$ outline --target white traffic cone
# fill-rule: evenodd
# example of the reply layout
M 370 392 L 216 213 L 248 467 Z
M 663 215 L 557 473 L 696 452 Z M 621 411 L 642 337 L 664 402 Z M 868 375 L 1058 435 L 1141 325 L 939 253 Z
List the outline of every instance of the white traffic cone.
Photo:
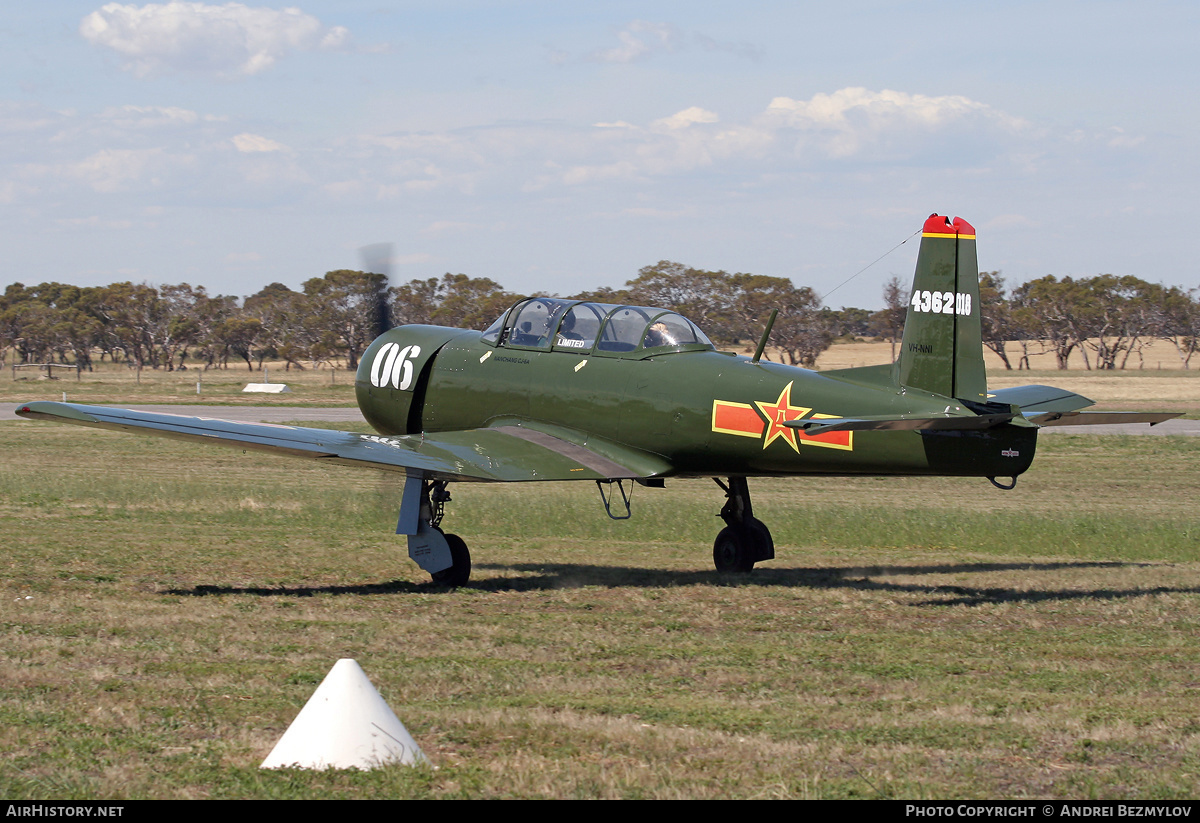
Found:
M 429 762 L 401 722 L 384 701 L 355 660 L 343 659 L 337 662 L 260 767 L 265 768 L 299 767 L 312 769 L 343 768 L 371 769 L 378 766 L 395 763 L 411 765 Z

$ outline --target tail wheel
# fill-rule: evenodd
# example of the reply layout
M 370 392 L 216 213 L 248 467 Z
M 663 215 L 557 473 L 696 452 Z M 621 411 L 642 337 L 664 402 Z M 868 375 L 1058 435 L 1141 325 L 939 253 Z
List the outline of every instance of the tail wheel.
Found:
M 451 552 L 452 565 L 446 569 L 430 574 L 434 584 L 450 587 L 458 587 L 463 586 L 470 580 L 471 566 L 471 557 L 465 541 L 456 534 L 445 534 L 444 536 Z

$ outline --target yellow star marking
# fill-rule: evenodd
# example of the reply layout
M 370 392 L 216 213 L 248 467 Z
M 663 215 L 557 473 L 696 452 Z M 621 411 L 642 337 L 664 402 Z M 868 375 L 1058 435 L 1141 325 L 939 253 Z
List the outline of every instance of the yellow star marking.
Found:
M 754 401 L 769 422 L 765 441 L 763 446 L 764 450 L 777 438 L 783 438 L 798 454 L 799 450 L 796 435 L 796 430 L 782 425 L 784 421 L 792 420 L 803 417 L 812 410 L 808 407 L 796 407 L 791 405 L 790 398 L 790 393 L 793 383 L 789 382 L 783 389 L 774 404 L 766 403 L 762 401 Z

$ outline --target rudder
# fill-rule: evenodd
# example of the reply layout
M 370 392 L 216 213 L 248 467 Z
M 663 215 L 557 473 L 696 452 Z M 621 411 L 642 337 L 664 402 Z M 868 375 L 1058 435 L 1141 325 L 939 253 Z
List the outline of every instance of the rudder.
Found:
M 983 357 L 978 268 L 974 227 L 961 218 L 951 219 L 934 214 L 925 221 L 897 367 L 897 380 L 900 385 L 974 403 L 987 402 L 986 376 Z

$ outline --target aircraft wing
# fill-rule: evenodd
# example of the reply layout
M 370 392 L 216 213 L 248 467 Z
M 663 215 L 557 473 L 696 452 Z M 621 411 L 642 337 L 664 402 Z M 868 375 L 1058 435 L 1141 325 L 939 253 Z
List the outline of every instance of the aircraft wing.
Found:
M 515 426 L 444 432 L 428 435 L 383 436 L 324 429 L 234 421 L 97 406 L 43 401 L 23 404 L 15 412 L 22 417 L 173 438 L 404 473 L 415 472 L 432 479 L 505 482 L 567 480 L 600 480 L 646 478 L 669 472 L 672 467 L 659 457 L 630 449 L 605 446 L 604 453 L 531 428 Z

